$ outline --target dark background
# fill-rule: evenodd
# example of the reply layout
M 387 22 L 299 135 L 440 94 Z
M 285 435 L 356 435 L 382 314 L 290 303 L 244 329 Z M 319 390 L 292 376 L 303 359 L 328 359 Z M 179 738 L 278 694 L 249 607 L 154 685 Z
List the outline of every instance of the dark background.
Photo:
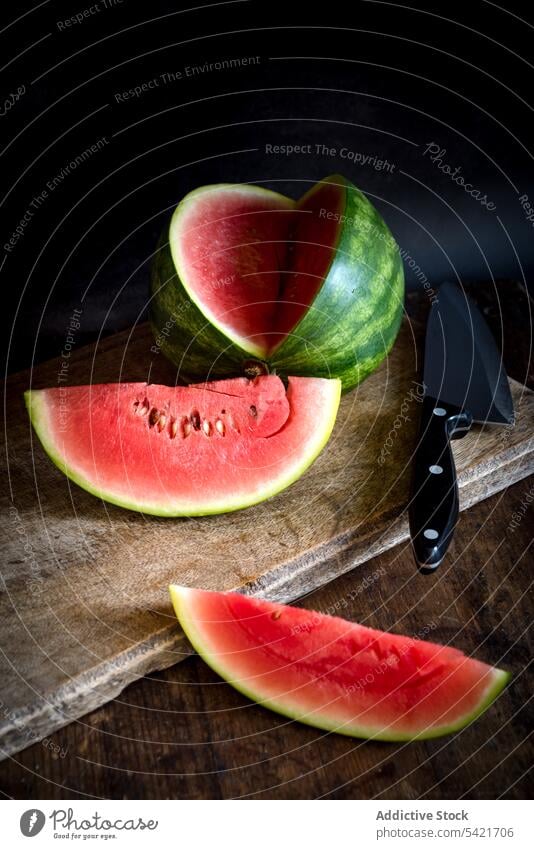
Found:
M 412 1 L 410 6 L 355 0 L 349 4 L 269 3 L 254 0 L 186 6 L 160 0 L 145 3 L 110 0 L 3 4 L 1 101 L 23 87 L 21 96 L 0 118 L 2 157 L 2 290 L 8 306 L 3 310 L 10 372 L 59 353 L 73 308 L 83 310 L 76 345 L 131 325 L 147 316 L 149 258 L 173 207 L 187 191 L 202 184 L 224 181 L 260 182 L 297 198 L 315 180 L 339 170 L 357 184 L 379 208 L 408 258 L 422 270 L 416 276 L 407 263 L 407 281 L 411 288 L 426 277 L 434 285 L 448 277 L 491 284 L 496 279 L 530 280 L 534 266 L 533 230 L 518 199 L 526 193 L 534 201 L 531 156 L 534 16 L 527 3 L 435 2 Z M 444 174 L 424 151 L 431 142 L 446 150 L 441 160 L 456 169 L 497 208 L 489 210 Z M 34 201 L 71 160 L 104 137 L 103 146 L 63 178 L 36 209 Z M 339 157 L 341 147 L 393 163 L 393 170 L 380 170 Z M 185 68 L 257 55 L 258 64 L 220 70 L 206 68 L 187 77 Z M 284 156 L 266 153 L 266 144 L 312 144 L 313 154 Z M 10 252 L 4 247 L 28 209 L 34 211 L 21 237 Z M 157 78 L 158 85 L 120 103 L 117 94 Z M 94 8 L 83 21 L 66 28 L 65 19 Z M 315 153 L 316 143 L 337 148 L 338 154 Z M 182 78 L 163 84 L 160 74 L 182 72 Z

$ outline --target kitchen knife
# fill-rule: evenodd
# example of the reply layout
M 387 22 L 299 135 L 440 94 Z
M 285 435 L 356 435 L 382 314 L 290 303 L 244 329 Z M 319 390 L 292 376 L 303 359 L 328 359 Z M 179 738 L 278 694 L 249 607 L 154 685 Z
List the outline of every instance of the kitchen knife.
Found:
M 478 309 L 461 288 L 453 283 L 445 283 L 438 289 L 438 299 L 431 307 L 426 334 L 424 369 L 424 394 L 418 443 L 416 448 L 409 514 L 411 536 L 416 560 L 421 572 L 432 572 L 441 562 L 451 541 L 458 515 L 459 503 L 456 473 L 450 440 L 463 437 L 469 430 L 473 421 L 485 424 L 514 424 L 514 410 L 508 382 L 500 354 L 490 331 Z

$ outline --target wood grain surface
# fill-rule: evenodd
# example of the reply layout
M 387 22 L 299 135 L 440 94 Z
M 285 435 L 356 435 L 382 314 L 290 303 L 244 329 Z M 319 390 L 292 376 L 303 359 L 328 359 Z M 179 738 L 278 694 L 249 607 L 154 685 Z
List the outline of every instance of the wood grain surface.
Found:
M 11 547 L 6 563 L 2 641 L 6 659 L 0 710 L 6 753 L 30 744 L 117 693 L 131 680 L 146 671 L 173 663 L 187 652 L 170 614 L 165 588 L 170 579 L 220 588 L 245 584 L 274 598 L 294 598 L 404 539 L 407 530 L 398 516 L 407 500 L 408 464 L 417 416 L 417 346 L 410 326 L 385 367 L 346 399 L 330 447 L 304 479 L 267 505 L 227 517 L 173 522 L 148 519 L 105 506 L 67 483 L 29 440 L 30 432 L 22 413 L 8 433 L 9 482 L 13 489 L 5 545 Z M 514 386 L 519 425 L 514 429 L 477 431 L 457 445 L 463 507 L 528 474 L 532 467 L 532 394 Z M 384 610 L 400 611 L 390 600 L 397 575 L 395 563 L 402 562 L 413 608 L 413 585 L 431 586 L 415 573 L 408 550 L 382 556 L 344 580 L 348 589 L 314 606 L 359 618 L 379 627 L 392 627 L 411 633 L 403 619 L 384 622 Z M 173 381 L 174 376 L 158 358 L 146 356 L 151 342 L 142 327 L 131 338 L 124 335 L 99 344 L 97 357 L 85 349 L 72 360 L 71 381 L 129 378 Z M 185 706 L 186 722 L 171 722 L 168 732 L 194 736 L 198 701 Z M 193 659 L 169 673 L 169 681 L 196 674 L 209 679 L 209 673 Z M 52 385 L 57 364 L 47 364 L 31 376 L 32 385 Z M 14 376 L 10 388 L 13 410 L 30 375 Z M 226 689 L 190 687 L 197 699 L 208 701 L 207 693 L 223 692 L 225 699 L 240 700 Z M 394 421 L 407 402 L 409 411 L 394 437 L 389 439 Z M 62 767 L 66 761 L 46 738 L 44 747 Z M 514 542 L 529 528 L 527 520 L 512 529 Z M 436 584 L 442 597 L 443 579 L 453 568 L 453 559 Z M 279 720 L 266 713 L 268 728 L 278 728 Z M 413 617 L 416 625 L 425 619 L 422 607 Z M 241 795 L 220 787 L 215 795 Z M 442 618 L 440 613 L 439 639 L 445 641 Z M 375 620 L 376 592 L 382 600 Z M 199 795 L 210 795 L 210 780 Z M 455 629 L 464 621 L 457 611 Z M 224 522 L 224 535 L 216 530 L 219 522 Z M 210 699 L 208 711 L 219 712 Z M 487 567 L 482 559 L 475 574 Z
M 532 619 L 532 548 L 534 504 L 516 528 L 511 528 L 512 514 L 520 510 L 533 486 L 532 477 L 462 512 L 449 559 L 435 576 L 421 576 L 415 571 L 410 547 L 403 543 L 306 597 L 302 603 L 308 608 L 334 612 L 374 627 L 415 634 L 430 626 L 429 638 L 450 643 L 487 662 L 499 663 L 513 673 L 510 685 L 484 717 L 454 736 L 410 744 L 390 744 L 360 741 L 325 733 L 287 720 L 248 701 L 222 681 L 196 656 L 133 684 L 111 702 L 0 764 L 0 791 L 7 797 L 44 799 L 123 798 L 216 799 L 220 798 L 455 799 L 531 798 L 534 787 L 532 776 L 534 713 L 532 703 L 534 641 L 528 627 Z

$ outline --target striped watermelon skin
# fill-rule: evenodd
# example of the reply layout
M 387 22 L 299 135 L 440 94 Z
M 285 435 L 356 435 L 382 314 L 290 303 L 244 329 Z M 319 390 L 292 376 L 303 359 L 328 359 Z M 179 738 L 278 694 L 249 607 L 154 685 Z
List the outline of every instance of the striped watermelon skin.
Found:
M 219 330 L 210 323 L 190 297 L 178 277 L 170 249 L 168 232 L 164 231 L 160 240 L 152 266 L 151 283 L 151 325 L 156 342 L 163 353 L 178 368 L 177 379 L 186 383 L 194 382 L 197 378 L 216 379 L 243 374 L 243 361 L 251 355 L 233 343 Z
M 341 175 L 332 175 L 319 184 L 330 183 L 339 188 L 340 200 L 338 208 L 335 250 L 324 280 L 306 313 L 286 338 L 265 361 L 266 369 L 285 375 L 340 378 L 344 392 L 354 388 L 378 366 L 390 351 L 399 330 L 404 304 L 404 273 L 398 246 L 383 219 L 364 194 Z M 164 231 L 152 267 L 152 298 L 151 321 L 154 333 L 163 352 L 178 368 L 178 378 L 188 382 L 201 378 L 222 378 L 243 373 L 252 356 L 212 324 L 191 297 L 178 276 L 169 245 L 169 232 Z
M 404 277 L 402 261 L 395 240 L 381 216 L 364 194 L 343 177 L 336 175 L 323 182 L 334 182 L 344 193 L 342 207 L 345 220 L 339 228 L 335 254 L 324 282 L 309 310 L 274 354 L 271 362 L 278 372 L 298 375 L 335 376 L 341 379 L 344 391 L 352 389 L 376 369 L 392 348 L 401 323 L 404 301 Z

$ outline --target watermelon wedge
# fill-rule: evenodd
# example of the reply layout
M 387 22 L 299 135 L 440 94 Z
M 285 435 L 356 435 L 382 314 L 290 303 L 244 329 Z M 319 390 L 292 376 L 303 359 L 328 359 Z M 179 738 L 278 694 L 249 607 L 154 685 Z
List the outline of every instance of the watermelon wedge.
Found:
M 392 741 L 433 738 L 459 730 L 483 712 L 503 689 L 509 678 L 508 673 L 466 656 L 454 648 L 371 629 L 339 618 L 234 593 L 210 592 L 171 585 L 170 594 L 177 617 L 192 645 L 210 667 L 235 688 L 262 705 L 284 715 L 316 727 L 351 736 Z
M 27 391 L 26 402 L 35 431 L 51 459 L 66 475 L 83 488 L 109 502 L 138 511 L 163 516 L 194 516 L 238 510 L 269 498 L 299 478 L 319 454 L 332 432 L 340 399 L 340 381 L 317 378 L 289 378 L 288 390 L 277 376 L 261 376 L 254 379 L 240 378 L 185 387 L 173 387 L 140 383 L 106 384 Z

